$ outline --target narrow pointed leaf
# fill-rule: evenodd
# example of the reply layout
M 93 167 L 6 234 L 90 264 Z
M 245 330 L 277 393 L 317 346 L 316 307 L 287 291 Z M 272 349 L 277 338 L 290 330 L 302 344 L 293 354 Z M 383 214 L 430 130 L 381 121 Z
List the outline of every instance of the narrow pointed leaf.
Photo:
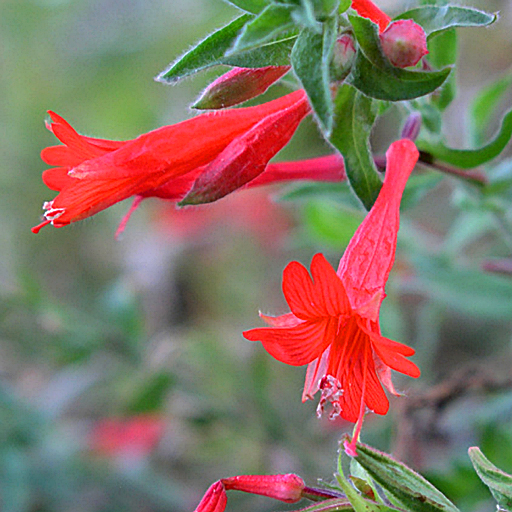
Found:
M 512 512 L 512 475 L 506 473 L 498 468 L 487 459 L 478 447 L 473 447 L 469 449 L 469 455 L 472 463 L 479 477 L 483 482 L 487 486 L 498 503 L 499 507 Z
M 493 117 L 497 112 L 497 108 L 512 84 L 512 72 L 483 88 L 474 99 L 470 107 L 470 114 L 472 137 L 474 144 L 482 144 L 484 141 L 485 134 Z
M 357 443 L 357 455 L 355 459 L 382 488 L 391 502 L 396 506 L 412 512 L 458 512 L 457 507 L 429 482 L 423 477 L 402 463 L 393 459 L 388 455 L 362 443 Z
M 395 19 L 411 19 L 421 25 L 428 37 L 441 31 L 455 27 L 468 27 L 487 26 L 493 23 L 497 20 L 497 14 L 491 14 L 473 8 L 450 5 L 440 6 L 429 5 L 416 8 L 405 12 L 396 17 Z
M 286 6 L 269 5 L 255 18 L 246 24 L 235 43 L 232 50 L 233 53 L 246 49 L 262 45 L 271 41 L 284 33 L 293 29 L 294 25 L 290 8 Z
M 512 136 L 512 109 L 504 117 L 499 131 L 492 141 L 484 146 L 477 149 L 457 149 L 449 148 L 441 142 L 433 143 L 425 141 L 418 141 L 417 145 L 419 149 L 430 154 L 436 159 L 463 169 L 468 169 L 476 167 L 488 162 L 499 156 L 509 142 Z
M 158 81 L 169 83 L 174 83 L 185 77 L 197 72 L 198 71 L 220 63 L 224 54 L 233 44 L 244 25 L 254 17 L 250 15 L 246 14 L 237 18 L 225 26 L 211 34 L 201 41 L 194 47 L 175 61 L 157 77 Z
M 251 68 L 258 68 L 270 66 L 285 66 L 290 65 L 290 59 L 291 51 L 296 40 L 297 36 L 289 36 L 255 48 L 245 50 L 235 53 L 231 53 L 221 58 L 218 63 L 233 66 Z
M 354 487 L 348 482 L 342 474 L 337 474 L 336 477 L 338 483 L 350 502 L 355 512 L 392 512 L 399 511 L 400 509 L 367 499 L 358 493 Z
M 317 503 L 311 505 L 301 509 L 296 512 L 331 512 L 352 511 L 353 509 L 352 505 L 347 499 L 343 498 L 337 498 L 333 499 L 330 499 Z
M 371 152 L 369 140 L 372 128 L 376 118 L 378 108 L 375 102 L 348 85 L 343 85 L 338 91 L 335 101 L 335 113 L 332 134 L 329 140 L 339 152 L 343 155 L 346 173 L 352 188 L 367 210 L 371 208 L 377 197 L 382 185 L 375 166 Z
M 240 9 L 250 13 L 257 14 L 262 11 L 266 7 L 267 7 L 271 0 L 223 0 L 237 7 Z
M 365 94 L 373 98 L 391 101 L 398 101 L 411 99 L 431 93 L 443 83 L 452 69 L 448 67 L 438 71 L 427 72 L 423 71 L 411 71 L 393 66 L 384 54 L 381 47 L 377 25 L 368 19 L 353 15 L 349 15 L 359 47 L 351 73 L 347 78 L 347 82 L 351 84 Z
M 308 29 L 304 29 L 300 34 L 292 51 L 291 60 L 294 71 L 306 92 L 310 103 L 326 137 L 329 137 L 332 128 L 334 108 L 330 88 L 330 78 L 329 71 L 333 48 L 336 40 L 336 21 L 332 19 L 324 25 L 324 34 L 318 34 Z

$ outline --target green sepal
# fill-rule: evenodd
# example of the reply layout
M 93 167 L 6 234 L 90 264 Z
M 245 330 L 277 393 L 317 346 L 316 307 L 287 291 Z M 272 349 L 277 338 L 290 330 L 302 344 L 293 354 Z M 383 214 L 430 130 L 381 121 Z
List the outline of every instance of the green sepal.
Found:
M 404 464 L 394 459 L 388 455 L 362 443 L 357 443 L 357 455 L 355 459 L 366 471 L 375 482 L 380 485 L 393 505 L 411 512 L 458 512 L 457 507 L 427 480 Z
M 294 28 L 294 22 L 292 16 L 292 9 L 288 6 L 268 5 L 258 16 L 246 23 L 235 43 L 231 51 L 233 53 L 263 45 L 290 31 Z
M 244 14 L 231 22 L 227 25 L 209 35 L 190 50 L 176 60 L 165 70 L 156 77 L 156 80 L 167 83 L 174 83 L 185 77 L 207 68 L 221 63 L 223 57 L 225 52 L 230 49 L 240 32 L 247 22 L 253 19 L 253 15 Z
M 477 167 L 494 159 L 502 152 L 509 142 L 512 136 L 512 109 L 504 116 L 498 133 L 491 142 L 477 149 L 457 149 L 449 148 L 440 141 L 434 143 L 423 140 L 418 140 L 417 145 L 420 150 L 429 154 L 435 159 L 463 169 L 469 169 Z
M 508 511 L 512 511 L 512 475 L 506 473 L 498 468 L 487 459 L 478 447 L 471 447 L 468 453 L 475 470 L 482 481 L 489 489 L 495 499 L 498 503 L 499 507 Z
M 407 100 L 422 96 L 432 92 L 444 83 L 451 71 L 450 67 L 437 71 L 428 72 L 424 71 L 412 71 L 396 67 L 392 65 L 382 51 L 379 37 L 378 26 L 370 20 L 354 15 L 348 15 L 351 23 L 359 46 L 351 72 L 346 81 L 368 96 L 381 100 L 396 101 Z
M 269 0 L 224 0 L 225 2 L 234 6 L 240 9 L 250 13 L 257 14 L 263 10 L 269 4 Z
M 450 5 L 439 6 L 429 5 L 416 8 L 402 13 L 394 19 L 411 19 L 420 25 L 424 30 L 428 38 L 437 33 L 455 27 L 482 27 L 487 26 L 495 22 L 498 18 L 498 14 L 491 14 L 473 8 Z
M 337 32 L 336 20 L 332 18 L 327 22 L 323 24 L 323 34 L 318 34 L 310 29 L 303 29 L 299 35 L 291 53 L 291 62 L 294 71 L 306 92 L 310 103 L 326 138 L 330 136 L 332 128 L 334 108 L 330 87 L 330 66 L 333 48 L 336 40 Z
M 335 148 L 343 155 L 347 177 L 353 190 L 368 211 L 372 207 L 379 193 L 382 184 L 373 160 L 369 141 L 372 128 L 376 119 L 378 108 L 378 103 L 364 95 L 349 85 L 344 84 L 339 89 L 334 102 L 334 118 L 332 134 L 329 139 Z

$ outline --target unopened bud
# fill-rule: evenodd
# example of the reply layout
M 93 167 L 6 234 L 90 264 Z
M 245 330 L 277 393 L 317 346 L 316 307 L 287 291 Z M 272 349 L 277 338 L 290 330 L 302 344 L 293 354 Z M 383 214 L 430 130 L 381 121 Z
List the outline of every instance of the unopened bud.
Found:
M 203 92 L 200 97 L 192 107 L 198 109 L 218 109 L 233 106 L 255 97 L 265 92 L 271 85 L 288 72 L 290 66 L 270 66 L 261 68 L 243 68 L 237 67 L 222 75 L 209 85 Z
M 410 140 L 415 141 L 419 134 L 421 128 L 422 118 L 421 114 L 418 112 L 413 112 L 407 119 L 402 130 L 401 137 L 403 139 L 405 138 Z
M 380 34 L 380 38 L 383 51 L 393 65 L 397 67 L 403 68 L 416 65 L 422 57 L 428 53 L 426 39 L 426 35 L 422 27 L 412 20 L 398 20 L 393 22 Z
M 353 37 L 349 34 L 342 34 L 337 40 L 334 47 L 331 68 L 331 74 L 334 80 L 341 81 L 346 77 L 350 70 L 356 51 Z
M 304 481 L 298 476 L 294 474 L 282 474 L 278 475 L 245 475 L 226 478 L 221 480 L 224 485 L 226 490 L 237 490 L 265 496 L 285 502 L 290 503 L 294 503 L 298 501 L 302 498 L 302 492 L 305 487 Z

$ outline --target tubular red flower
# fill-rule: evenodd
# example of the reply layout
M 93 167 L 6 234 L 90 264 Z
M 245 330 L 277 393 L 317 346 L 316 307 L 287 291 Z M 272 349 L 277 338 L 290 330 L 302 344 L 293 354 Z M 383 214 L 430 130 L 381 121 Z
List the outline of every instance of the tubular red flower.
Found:
M 332 405 L 331 418 L 339 415 L 348 421 L 356 423 L 356 431 L 349 452 L 353 454 L 366 409 L 382 415 L 387 413 L 389 406 L 382 384 L 395 394 L 390 375 L 390 369 L 418 378 L 420 372 L 416 365 L 405 358 L 414 354 L 414 349 L 381 336 L 378 320 L 381 302 L 385 296 L 384 288 L 394 261 L 399 223 L 399 207 L 405 184 L 420 155 L 413 142 L 405 139 L 392 144 L 387 153 L 387 168 L 384 184 L 374 205 L 354 235 L 343 256 L 336 273 L 321 253 L 315 255 L 311 264 L 311 276 L 303 265 L 293 261 L 285 268 L 283 276 L 283 292 L 292 312 L 275 318 L 262 316 L 273 327 L 255 329 L 244 332 L 244 336 L 251 341 L 261 341 L 264 347 L 273 357 L 286 364 L 298 366 L 308 364 L 303 400 L 311 398 L 316 392 L 321 391 L 318 412 L 319 416 L 328 402 Z
M 298 501 L 302 498 L 302 492 L 305 488 L 305 483 L 300 477 L 294 474 L 279 474 L 277 475 L 243 475 L 221 479 L 213 484 L 208 490 L 194 512 L 223 512 L 225 508 L 227 499 L 225 490 L 236 490 L 264 496 L 288 503 L 294 503 Z
M 45 220 L 33 229 L 34 233 L 51 222 L 57 228 L 85 218 L 129 197 L 158 195 L 158 189 L 178 179 L 178 189 L 190 185 L 189 176 L 201 177 L 204 172 L 209 177 L 201 181 L 201 192 L 222 197 L 215 189 L 224 176 L 223 193 L 229 193 L 262 173 L 268 161 L 286 144 L 304 116 L 310 112 L 304 91 L 296 91 L 273 101 L 256 106 L 203 114 L 189 120 L 152 131 L 133 140 L 124 142 L 96 139 L 80 135 L 60 116 L 50 112 L 52 120 L 48 127 L 64 145 L 46 148 L 42 153 L 42 160 L 56 167 L 43 172 L 43 180 L 48 187 L 59 192 L 55 199 L 44 204 Z M 259 152 L 251 152 L 250 145 L 257 145 Z M 236 165 L 243 165 L 241 172 Z

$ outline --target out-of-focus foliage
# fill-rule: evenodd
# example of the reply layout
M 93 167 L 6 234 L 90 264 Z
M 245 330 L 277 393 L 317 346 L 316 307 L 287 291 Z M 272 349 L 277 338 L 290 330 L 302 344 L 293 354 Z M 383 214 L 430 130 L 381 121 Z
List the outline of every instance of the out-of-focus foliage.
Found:
M 280 290 L 282 268 L 293 258 L 308 263 L 313 253 L 322 249 L 334 264 L 365 213 L 343 185 L 307 185 L 270 192 L 284 199 L 275 206 L 261 193 L 244 192 L 193 212 L 175 212 L 172 206 L 149 201 L 135 214 L 120 242 L 112 236 L 128 205 L 122 204 L 92 220 L 34 236 L 29 228 L 37 223 L 42 199 L 51 199 L 39 176 L 45 167 L 37 155 L 55 140 L 42 124 L 48 108 L 68 118 L 81 133 L 120 140 L 190 116 L 187 107 L 219 69 L 213 69 L 170 88 L 152 80 L 170 60 L 207 33 L 233 19 L 238 11 L 219 0 L 67 0 L 4 0 L 0 5 L 0 195 L 0 509 L 7 512 L 191 511 L 212 479 L 239 473 L 297 472 L 312 484 L 320 474 L 329 479 L 335 467 L 332 457 L 341 433 L 352 426 L 315 419 L 315 404 L 299 402 L 304 371 L 272 361 L 260 347 L 242 340 L 241 331 L 260 324 L 256 311 L 265 305 L 275 315 L 287 311 Z M 492 184 L 482 193 L 473 184 L 427 169 L 413 177 L 406 192 L 399 251 L 383 307 L 383 333 L 415 347 L 422 374 L 421 382 L 399 381 L 398 388 L 407 388 L 408 399 L 393 399 L 391 418 L 367 419 L 363 439 L 423 471 L 462 511 L 491 506 L 490 496 L 471 467 L 466 447 L 476 444 L 501 470 L 512 471 L 512 395 L 510 391 L 512 278 L 482 272 L 481 263 L 494 258 L 509 258 L 512 250 L 510 198 L 512 179 L 509 159 L 487 169 Z M 491 138 L 510 102 L 510 5 L 496 0 L 472 3 L 491 12 L 502 9 L 501 21 L 490 30 L 460 29 L 456 100 L 441 98 L 448 147 L 478 146 Z M 148 453 L 102 453 L 92 441 L 95 427 L 106 418 L 125 419 L 149 414 L 164 420 L 162 439 Z M 289 160 L 330 152 L 317 134 L 315 122 L 307 121 L 280 156 Z M 380 152 L 397 136 L 396 107 L 391 107 L 372 135 L 372 147 Z M 418 111 L 431 113 L 430 135 L 437 137 L 441 113 L 418 101 Z M 243 510 L 269 510 L 274 504 L 244 497 Z M 288 90 L 280 84 L 269 91 L 268 98 Z M 474 97 L 471 119 L 460 119 Z

